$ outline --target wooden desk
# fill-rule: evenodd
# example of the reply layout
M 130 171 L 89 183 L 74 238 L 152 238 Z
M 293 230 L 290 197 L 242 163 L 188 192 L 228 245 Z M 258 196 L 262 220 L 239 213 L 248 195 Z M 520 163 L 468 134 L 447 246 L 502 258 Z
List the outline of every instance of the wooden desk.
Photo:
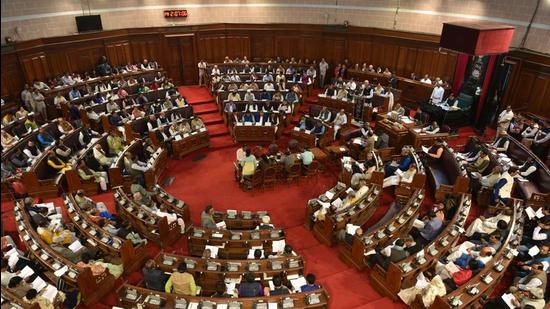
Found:
M 310 231 L 313 227 L 314 223 L 313 217 L 315 212 L 321 208 L 320 202 L 331 203 L 343 195 L 347 187 L 341 183 L 337 183 L 336 185 L 324 193 L 319 196 L 318 198 L 310 199 L 306 208 L 305 221 L 305 225 Z M 327 195 L 331 195 L 330 199 Z
M 225 212 L 217 211 L 213 214 L 214 219 L 217 223 L 221 222 L 225 222 L 227 230 L 253 230 L 262 223 L 262 218 L 269 215 L 266 211 L 251 212 L 249 211 L 241 211 L 240 213 L 230 214 L 229 215 L 229 211 Z
M 361 103 L 357 103 L 349 101 L 346 101 L 330 97 L 320 94 L 318 96 L 318 100 L 317 104 L 323 106 L 334 109 L 338 111 L 344 109 L 346 113 L 353 115 L 356 104 L 363 104 Z M 362 113 L 363 117 L 362 120 L 368 122 L 372 120 L 373 106 L 363 105 L 363 109 Z M 390 100 L 387 98 L 383 98 L 384 101 Z
M 337 243 L 337 235 L 340 231 L 345 230 L 347 223 L 360 226 L 364 225 L 374 212 L 379 204 L 379 196 L 382 190 L 380 186 L 371 184 L 369 190 L 360 198 L 352 204 L 336 212 L 328 211 L 323 221 L 315 221 L 313 228 L 313 234 L 319 241 L 330 246 L 331 246 Z
M 176 214 L 184 219 L 184 222 L 191 222 L 190 215 L 189 206 L 183 201 L 176 198 L 170 194 L 165 191 L 160 185 L 157 184 L 152 188 L 155 193 L 158 201 L 163 204 L 167 206 L 170 210 L 170 212 L 176 213 Z
M 14 214 L 20 237 L 24 241 L 26 246 L 37 261 L 52 273 L 64 266 L 68 266 L 68 271 L 63 275 L 63 279 L 69 284 L 78 287 L 82 296 L 83 303 L 89 306 L 98 302 L 106 295 L 114 289 L 115 278 L 107 272 L 94 277 L 90 268 L 78 269 L 76 264 L 63 257 L 49 245 L 43 241 L 31 224 L 29 215 L 24 208 L 22 200 L 15 202 Z
M 460 228 L 465 228 L 465 221 L 468 216 L 471 205 L 471 196 L 463 193 L 460 197 L 460 202 L 454 215 L 451 219 L 439 234 L 436 239 L 424 246 L 421 251 L 423 251 L 425 260 L 422 264 L 418 263 L 416 254 L 408 257 L 403 260 L 396 263 L 389 263 L 387 271 L 378 265 L 375 265 L 370 274 L 370 279 L 374 289 L 381 294 L 391 298 L 394 302 L 398 300 L 398 294 L 401 289 L 407 288 L 415 284 L 418 274 L 432 267 L 438 261 L 440 257 L 445 256 L 455 245 L 461 235 L 459 231 Z
M 434 86 L 430 84 L 420 83 L 422 82 L 402 77 L 397 77 L 398 81 L 396 88 L 402 91 L 401 96 L 402 102 L 409 106 L 416 107 L 418 101 L 426 101 L 430 99 Z M 361 71 L 353 69 L 349 69 L 348 72 L 348 77 L 358 80 L 363 80 L 367 79 L 372 82 L 375 78 L 384 86 L 389 84 L 389 77 L 382 74 Z M 450 88 L 445 89 L 444 97 L 448 96 L 451 90 Z
M 244 125 L 235 125 L 232 131 L 234 138 L 236 142 L 271 142 L 275 140 L 276 135 L 275 130 L 276 126 L 266 126 Z
M 408 144 L 412 145 L 416 150 L 421 150 L 422 146 L 426 146 L 428 147 L 434 144 L 435 140 L 438 139 L 447 140 L 449 136 L 449 133 L 440 133 L 440 132 L 433 134 L 423 133 L 415 131 L 415 128 L 409 127 L 408 140 L 409 140 Z
M 133 243 L 129 240 L 120 238 L 116 235 L 109 233 L 109 231 L 99 226 L 90 219 L 88 213 L 79 207 L 72 193 L 68 193 L 64 200 L 64 203 L 67 210 L 69 219 L 80 233 L 96 243 L 98 248 L 104 252 L 121 258 L 125 274 L 129 274 L 141 268 L 148 257 L 148 252 L 143 244 L 134 247 Z
M 202 256 L 206 245 L 217 246 L 225 246 L 219 249 L 217 257 L 225 259 L 246 259 L 250 249 L 255 246 L 261 246 L 265 252 L 272 253 L 272 241 L 285 240 L 284 231 L 280 229 L 267 230 L 247 231 L 234 232 L 226 230 L 213 230 L 202 228 L 196 228 L 188 234 L 189 253 L 193 256 Z M 232 235 L 239 235 L 240 239 L 235 239 Z
M 408 129 L 400 124 L 386 119 L 383 119 L 376 122 L 376 129 L 380 129 L 380 130 L 388 135 L 389 139 L 389 147 L 395 147 L 396 151 L 400 151 L 403 146 L 407 144 Z
M 521 239 L 523 231 L 523 201 L 519 200 L 513 200 L 513 213 L 510 221 L 508 233 L 501 246 L 491 260 L 474 276 L 455 290 L 442 297 L 437 296 L 432 304 L 431 309 L 446 309 L 457 308 L 461 309 L 479 307 L 479 303 L 481 295 L 490 295 L 503 277 L 514 256 L 509 249 L 516 249 L 519 245 L 519 241 L 512 241 L 512 237 L 516 237 L 517 239 Z M 455 298 L 459 298 L 462 304 L 458 306 L 451 306 L 451 301 Z M 479 292 L 473 295 L 468 292 L 472 286 L 475 286 Z M 493 279 L 491 283 L 486 283 L 482 278 L 489 275 Z M 493 268 L 498 264 L 502 265 L 502 270 L 498 271 Z
M 126 194 L 121 187 L 117 187 L 114 194 L 117 213 L 120 217 L 130 222 L 134 229 L 143 236 L 152 241 L 157 243 L 164 248 L 171 245 L 181 237 L 181 228 L 176 220 L 170 223 L 168 223 L 167 217 L 159 217 L 152 213 L 148 213 L 142 210 L 141 206 L 134 203 Z
M 175 308 L 177 300 L 184 300 L 188 303 L 195 303 L 199 304 L 205 302 L 212 302 L 215 309 L 216 304 L 225 304 L 238 303 L 242 309 L 255 309 L 256 304 L 269 303 L 275 303 L 279 304 L 285 299 L 289 298 L 293 300 L 294 308 L 328 308 L 328 302 L 329 296 L 324 288 L 312 292 L 302 293 L 298 293 L 280 296 L 241 298 L 213 298 L 207 297 L 189 296 L 178 294 L 169 294 L 127 284 L 124 284 L 117 292 L 120 305 L 127 307 L 135 308 L 139 303 L 145 308 L 161 308 L 157 305 L 153 305 L 146 303 L 147 296 L 158 295 L 164 302 L 164 308 Z M 320 303 L 311 305 L 307 300 L 311 294 L 319 295 Z M 126 295 L 130 291 L 136 294 L 137 299 L 128 299 Z
M 351 246 L 345 242 L 340 248 L 340 258 L 347 264 L 361 271 L 366 266 L 365 257 L 365 253 L 380 246 L 384 246 L 403 234 L 408 233 L 414 221 L 418 217 L 420 206 L 424 197 L 424 191 L 420 189 L 416 189 L 408 203 L 402 206 L 392 219 L 386 222 L 380 223 L 381 225 L 361 237 L 354 236 Z
M 171 273 L 177 271 L 177 267 L 182 263 L 187 264 L 187 271 L 193 275 L 197 285 L 201 287 L 201 295 L 209 295 L 215 292 L 217 282 L 232 278 L 238 278 L 242 276 L 253 267 L 257 266 L 257 270 L 251 272 L 254 274 L 255 278 L 259 278 L 264 286 L 269 286 L 270 279 L 275 275 L 280 275 L 285 282 L 288 275 L 303 275 L 304 263 L 302 256 L 282 257 L 272 257 L 268 259 L 253 260 L 249 259 L 245 260 L 230 260 L 195 257 L 161 253 L 154 259 L 156 263 L 163 272 Z

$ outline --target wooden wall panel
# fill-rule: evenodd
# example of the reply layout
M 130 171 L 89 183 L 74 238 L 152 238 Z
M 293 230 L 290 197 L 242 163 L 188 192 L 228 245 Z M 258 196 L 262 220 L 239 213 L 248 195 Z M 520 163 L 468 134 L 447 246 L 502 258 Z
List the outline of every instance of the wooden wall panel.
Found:
M 238 36 L 230 35 L 226 37 L 226 51 L 225 55 L 226 55 L 233 59 L 237 57 L 241 59 L 245 56 L 250 57 L 250 38 L 247 36 Z
M 308 58 L 311 62 L 314 58 L 315 59 L 319 61 L 322 57 L 324 57 L 322 48 L 322 39 L 319 37 L 304 37 L 303 40 L 304 47 L 303 50 L 303 56 L 304 60 Z
M 217 35 L 203 36 L 199 37 L 198 42 L 198 54 L 200 59 L 203 59 L 208 62 L 222 62 L 224 58 L 227 54 L 226 49 L 226 36 L 222 34 L 223 35 Z
M 130 43 L 128 41 L 124 41 L 120 42 L 110 43 L 105 45 L 105 53 L 109 61 L 113 65 L 118 65 L 116 66 L 124 65 L 133 61 L 130 47 Z
M 270 35 L 255 34 L 251 38 L 251 52 L 252 60 L 257 61 L 263 60 L 269 58 L 274 58 L 276 57 L 274 40 L 274 36 Z
M 181 54 L 181 59 L 183 74 L 183 78 L 182 83 L 175 83 L 178 84 L 192 84 L 196 83 L 198 77 L 198 73 L 197 60 L 195 55 L 194 42 L 194 36 L 184 36 L 180 38 Z
M 66 72 L 70 72 L 71 70 L 70 65 L 70 61 L 67 52 L 64 50 L 56 50 L 48 53 L 47 58 L 50 71 L 50 77 L 57 76 L 62 74 Z
M 69 60 L 69 67 L 71 72 L 84 72 L 93 70 L 98 63 L 101 56 L 105 55 L 104 46 L 90 46 L 88 47 L 80 47 L 76 49 L 67 51 L 67 56 Z
M 19 98 L 20 92 L 22 90 L 25 83 L 25 80 L 16 54 L 13 53 L 9 54 L 3 54 L 1 64 L 1 79 L 0 83 L 1 89 L 1 98 Z
M 45 53 L 41 52 L 42 53 L 32 54 L 21 58 L 20 61 L 27 83 L 31 83 L 35 80 L 46 80 L 49 76 L 49 69 Z
M 275 45 L 276 55 L 282 57 L 283 59 L 287 58 L 296 57 L 296 55 L 303 55 L 303 43 L 300 37 L 294 36 L 279 36 L 275 38 Z

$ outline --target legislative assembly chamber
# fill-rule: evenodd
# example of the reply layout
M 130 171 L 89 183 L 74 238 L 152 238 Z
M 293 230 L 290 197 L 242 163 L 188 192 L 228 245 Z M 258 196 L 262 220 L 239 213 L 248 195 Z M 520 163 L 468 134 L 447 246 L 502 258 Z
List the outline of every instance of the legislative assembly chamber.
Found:
M 550 237 L 550 0 L 193 0 L 2 0 L 1 5 L 1 253 L 1 309 L 126 308 L 234 309 L 317 308 L 549 309 Z

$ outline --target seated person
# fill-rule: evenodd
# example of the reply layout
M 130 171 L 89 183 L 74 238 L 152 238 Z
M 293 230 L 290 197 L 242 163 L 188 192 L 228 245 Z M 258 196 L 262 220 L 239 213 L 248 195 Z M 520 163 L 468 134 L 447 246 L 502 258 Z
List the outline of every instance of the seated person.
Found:
M 66 163 L 58 157 L 54 151 L 50 149 L 47 154 L 48 154 L 47 164 L 57 172 L 59 173 L 63 173 L 67 170 L 71 169 L 72 168 L 70 164 Z
M 166 206 L 167 205 L 162 204 L 159 209 L 154 212 L 155 215 L 159 217 L 166 217 L 168 221 L 168 225 L 175 221 L 177 222 L 180 227 L 181 234 L 185 234 L 185 223 L 183 219 L 178 217 L 176 214 L 168 212 Z
M 394 244 L 387 247 L 382 250 L 377 251 L 375 254 L 369 256 L 369 261 L 376 264 L 380 265 L 383 269 L 387 270 L 390 263 L 396 263 L 406 258 L 409 254 L 405 249 L 405 243 L 403 239 L 397 239 Z
M 399 185 L 400 183 L 404 183 L 411 184 L 417 172 L 417 169 L 416 164 L 412 163 L 407 171 L 403 172 L 400 169 L 396 170 L 395 175 L 394 175 L 384 178 L 383 184 L 383 188 L 387 188 L 386 187 Z
M 246 112 L 242 114 L 241 121 L 239 122 L 246 123 L 254 123 L 254 119 L 253 114 L 249 112 Z
M 117 155 L 123 151 L 125 147 L 125 144 L 123 139 L 121 135 L 118 130 L 113 129 L 107 138 L 107 142 L 109 150 L 111 154 Z
M 195 296 L 197 288 L 195 282 L 193 275 L 187 272 L 187 266 L 185 262 L 183 262 L 178 265 L 177 272 L 173 272 L 172 274 L 166 283 L 165 288 L 165 293 L 172 293 L 186 295 Z
M 510 199 L 514 183 L 514 177 L 518 175 L 517 171 L 518 171 L 516 167 L 510 167 L 508 171 L 504 171 L 500 176 L 498 180 L 494 185 L 490 201 L 492 206 L 498 204 L 496 203 L 501 203 L 506 204 L 508 201 Z
M 164 292 L 165 290 L 166 282 L 168 279 L 165 273 L 159 269 L 154 260 L 150 259 L 145 263 L 144 269 L 143 267 L 142 271 L 143 275 L 143 279 L 146 288 L 157 291 Z
M 302 159 L 302 164 L 307 167 L 308 166 L 312 163 L 314 159 L 314 154 L 308 149 L 310 148 L 305 147 L 303 151 L 300 155 L 301 161 Z
M 506 152 L 508 148 L 510 142 L 509 142 L 507 133 L 505 132 L 501 132 L 500 134 L 490 146 L 491 146 L 497 149 L 495 150 L 500 153 L 501 152 Z
M 413 158 L 408 147 L 403 147 L 401 153 L 401 158 L 397 161 L 393 161 L 389 164 L 386 165 L 384 169 L 385 175 L 386 178 L 395 174 L 397 170 L 404 172 L 408 170 L 413 161 Z
M 302 286 L 300 289 L 300 290 L 302 293 L 314 291 L 320 289 L 320 287 L 319 285 L 315 283 L 316 277 L 311 273 L 310 273 L 305 276 L 307 284 Z
M 264 296 L 264 290 L 261 283 L 255 281 L 254 273 L 248 272 L 244 274 L 244 281 L 241 282 L 238 289 L 238 293 L 239 297 L 253 297 Z
M 14 145 L 19 141 L 19 138 L 17 136 L 13 136 L 11 135 L 7 132 L 3 130 L 1 132 L 1 144 L 3 148 L 9 148 Z
M 210 297 L 213 298 L 232 298 L 232 296 L 226 292 L 227 288 L 224 282 L 222 281 L 218 281 L 217 283 L 216 281 L 215 293 Z
M 424 219 L 421 225 L 421 228 L 414 228 L 411 232 L 417 243 L 423 245 L 427 244 L 436 238 L 443 226 L 444 215 L 442 211 L 438 211 L 430 210 L 426 219 Z
M 123 272 L 123 268 L 122 264 L 115 264 L 103 262 L 102 260 L 92 260 L 91 256 L 87 252 L 82 255 L 82 260 L 76 264 L 77 268 L 83 269 L 84 268 L 90 268 L 94 276 L 100 275 L 104 273 L 107 268 L 110 274 L 112 274 L 115 278 L 119 278 Z
M 333 121 L 334 129 L 334 138 L 335 140 L 337 136 L 341 127 L 347 124 L 348 122 L 347 116 L 344 109 L 341 109 Z
M 498 230 L 507 230 L 507 223 L 510 222 L 511 214 L 511 210 L 505 210 L 492 217 L 486 218 L 483 216 L 477 218 L 470 224 L 466 230 L 465 235 L 473 239 L 480 239 L 482 235 L 488 235 L 493 233 Z
M 45 128 L 41 128 L 40 127 L 39 132 L 36 138 L 38 142 L 41 146 L 45 148 L 46 147 L 55 145 L 55 139 Z
M 467 165 L 466 168 L 468 172 L 473 173 L 483 174 L 489 165 L 490 164 L 490 160 L 488 156 L 485 152 L 480 152 L 478 159 L 474 162 Z
M 431 146 L 426 153 L 427 155 L 428 156 L 433 159 L 440 159 L 444 151 L 444 145 L 443 147 L 444 142 L 441 138 L 437 138 L 434 144 L 434 145 Z
M 214 210 L 212 205 L 207 205 L 204 210 L 201 214 L 201 226 L 205 228 L 212 229 L 217 229 L 216 223 L 213 218 L 213 216 Z
M 107 168 L 111 166 L 111 165 L 116 159 L 117 158 L 107 156 L 104 151 L 100 144 L 96 144 L 93 149 L 93 157 L 96 159 L 99 164 Z
M 421 129 L 421 132 L 429 134 L 435 134 L 439 132 L 440 130 L 440 129 L 436 121 L 433 121 L 430 125 Z
M 286 295 L 290 294 L 290 290 L 285 286 L 282 284 L 282 280 L 280 276 L 279 275 L 275 275 L 272 280 L 274 287 L 274 289 L 269 291 L 266 296 L 275 296 Z
M 256 229 L 257 230 L 269 230 L 273 229 L 273 224 L 271 224 L 271 220 L 269 216 L 266 215 L 262 217 L 262 223 L 257 226 Z

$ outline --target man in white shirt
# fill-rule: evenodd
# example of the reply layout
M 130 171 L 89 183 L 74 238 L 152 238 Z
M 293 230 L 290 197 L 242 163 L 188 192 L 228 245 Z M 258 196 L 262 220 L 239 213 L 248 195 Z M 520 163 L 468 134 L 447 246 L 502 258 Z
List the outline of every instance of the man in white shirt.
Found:
M 32 98 L 32 96 L 29 85 L 25 83 L 24 88 L 21 93 L 21 99 L 23 102 L 27 110 L 32 110 L 31 104 Z
M 430 100 L 431 100 L 431 103 L 437 105 L 441 103 L 443 99 L 444 94 L 444 90 L 442 86 L 438 84 L 434 87 L 434 88 L 432 92 Z
M 319 63 L 319 74 L 320 72 L 319 81 L 319 85 L 322 89 L 324 87 L 326 74 L 327 71 L 329 66 L 327 62 L 326 62 L 324 58 L 323 57 Z
M 199 75 L 199 86 L 206 85 L 206 71 L 207 63 L 203 60 L 202 60 L 198 63 Z
M 335 141 L 338 133 L 338 132 L 343 125 L 347 124 L 348 121 L 347 116 L 344 109 L 341 109 L 339 113 L 336 116 L 333 122 L 334 126 L 334 137 Z
M 423 78 L 419 81 L 426 84 L 432 84 L 432 83 L 427 73 L 424 77 L 425 78 Z
M 497 135 L 499 135 L 503 132 L 507 132 L 509 126 L 511 121 L 514 116 L 514 114 L 512 110 L 510 105 L 508 105 L 505 110 L 501 112 L 498 118 L 497 125 Z

